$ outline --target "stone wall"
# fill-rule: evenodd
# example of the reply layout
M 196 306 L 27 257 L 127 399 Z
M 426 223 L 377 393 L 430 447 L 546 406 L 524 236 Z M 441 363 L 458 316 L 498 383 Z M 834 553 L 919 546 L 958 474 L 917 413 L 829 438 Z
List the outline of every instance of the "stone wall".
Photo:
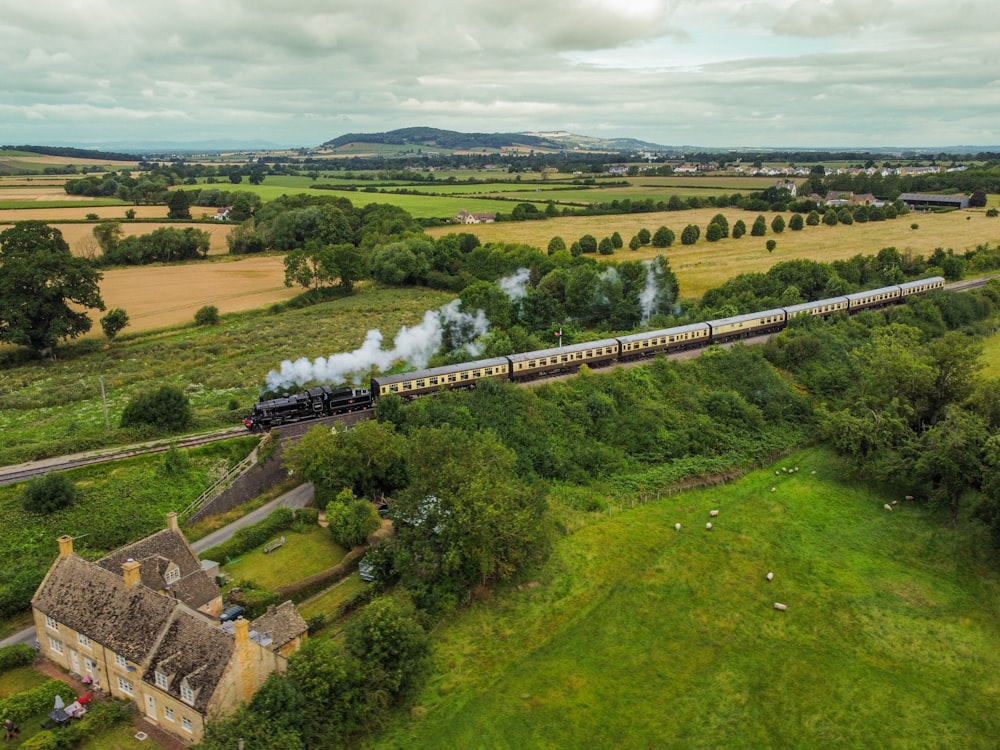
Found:
M 256 464 L 233 482 L 230 487 L 208 502 L 190 518 L 189 523 L 214 515 L 226 512 L 243 503 L 255 498 L 271 487 L 288 478 L 288 471 L 282 465 L 284 445 L 280 444 L 276 450 L 262 463 Z

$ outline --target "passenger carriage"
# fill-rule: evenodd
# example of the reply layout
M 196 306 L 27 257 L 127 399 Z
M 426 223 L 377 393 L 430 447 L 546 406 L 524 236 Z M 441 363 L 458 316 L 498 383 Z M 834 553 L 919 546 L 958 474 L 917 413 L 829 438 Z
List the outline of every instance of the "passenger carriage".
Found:
M 621 348 L 620 360 L 628 360 L 651 356 L 659 352 L 679 350 L 701 346 L 707 343 L 711 334 L 711 327 L 706 323 L 698 323 L 678 327 L 622 336 L 617 338 Z
M 835 298 L 825 299 L 788 306 L 784 308 L 788 321 L 801 315 L 819 316 L 825 318 L 840 312 L 847 312 L 849 308 L 849 300 L 845 297 L 837 297 Z
M 531 352 L 515 354 L 507 356 L 511 366 L 510 379 L 529 379 L 544 373 L 575 370 L 583 364 L 590 366 L 600 366 L 615 361 L 619 355 L 620 345 L 618 339 L 606 339 Z
M 896 285 L 846 295 L 849 302 L 849 312 L 854 312 L 863 309 L 879 307 L 894 303 L 902 299 L 902 294 L 900 286 Z
M 455 365 L 445 366 L 394 375 L 382 375 L 371 378 L 371 389 L 375 399 L 388 394 L 395 394 L 405 397 L 411 397 L 444 389 L 473 387 L 478 380 L 497 378 L 507 379 L 510 371 L 510 363 L 507 358 L 500 357 Z
M 784 327 L 786 320 L 786 314 L 784 309 L 779 308 L 764 311 L 739 315 L 717 320 L 709 321 L 708 324 L 711 328 L 711 343 L 717 343 L 777 331 Z

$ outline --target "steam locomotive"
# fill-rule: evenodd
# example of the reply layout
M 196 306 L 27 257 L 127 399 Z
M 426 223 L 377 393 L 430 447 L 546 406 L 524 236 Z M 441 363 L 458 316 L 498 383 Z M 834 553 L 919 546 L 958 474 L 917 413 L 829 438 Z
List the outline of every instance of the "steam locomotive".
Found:
M 474 387 L 477 381 L 484 379 L 523 381 L 549 374 L 574 371 L 584 364 L 592 367 L 654 356 L 659 353 L 686 350 L 782 330 L 794 318 L 801 315 L 825 317 L 840 313 L 850 314 L 904 301 L 912 296 L 943 289 L 946 281 L 941 277 L 928 278 L 837 297 L 699 323 L 536 351 L 398 374 L 371 377 L 371 389 L 316 387 L 297 394 L 259 402 L 243 423 L 252 431 L 264 430 L 284 424 L 367 409 L 380 397 L 390 394 L 410 398 L 445 389 Z

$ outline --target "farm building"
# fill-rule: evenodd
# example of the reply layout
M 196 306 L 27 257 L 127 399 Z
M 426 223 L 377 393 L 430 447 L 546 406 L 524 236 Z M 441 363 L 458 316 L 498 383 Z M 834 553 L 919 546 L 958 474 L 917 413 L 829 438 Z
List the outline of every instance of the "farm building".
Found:
M 903 193 L 898 198 L 911 209 L 946 208 L 960 209 L 969 207 L 969 196 L 958 194 L 951 195 L 939 194 Z

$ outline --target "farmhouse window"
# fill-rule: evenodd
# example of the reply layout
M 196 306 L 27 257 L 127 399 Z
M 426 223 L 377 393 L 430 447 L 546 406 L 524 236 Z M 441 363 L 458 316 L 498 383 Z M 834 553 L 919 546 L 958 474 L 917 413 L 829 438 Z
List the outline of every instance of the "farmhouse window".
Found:
M 191 720 L 186 716 L 182 718 L 182 726 L 185 731 L 189 733 L 193 733 L 193 728 Z
M 53 617 L 46 615 L 45 620 L 45 625 L 49 628 L 58 632 L 58 623 Z
M 49 639 L 50 649 L 54 652 L 59 654 L 63 654 L 63 644 L 58 640 L 50 637 Z
M 181 699 L 186 703 L 193 705 L 195 699 L 194 692 L 188 684 L 182 684 L 180 689 Z
M 82 633 L 78 633 L 78 642 L 80 646 L 87 648 L 91 648 L 91 639 L 87 636 Z
M 176 564 L 172 564 L 167 570 L 165 576 L 165 580 L 168 585 L 172 584 L 180 580 L 181 576 L 180 569 Z
M 132 683 L 128 680 L 118 675 L 117 680 L 117 684 L 120 691 L 130 696 L 134 695 L 134 691 Z
M 168 690 L 169 683 L 166 675 L 158 670 L 155 673 L 155 682 L 156 686 L 164 690 Z
M 123 668 L 127 668 L 128 664 L 124 656 L 116 653 L 114 661 L 116 665 Z
M 164 717 L 167 721 L 174 722 L 175 720 L 174 712 L 173 708 L 169 706 L 164 706 Z

